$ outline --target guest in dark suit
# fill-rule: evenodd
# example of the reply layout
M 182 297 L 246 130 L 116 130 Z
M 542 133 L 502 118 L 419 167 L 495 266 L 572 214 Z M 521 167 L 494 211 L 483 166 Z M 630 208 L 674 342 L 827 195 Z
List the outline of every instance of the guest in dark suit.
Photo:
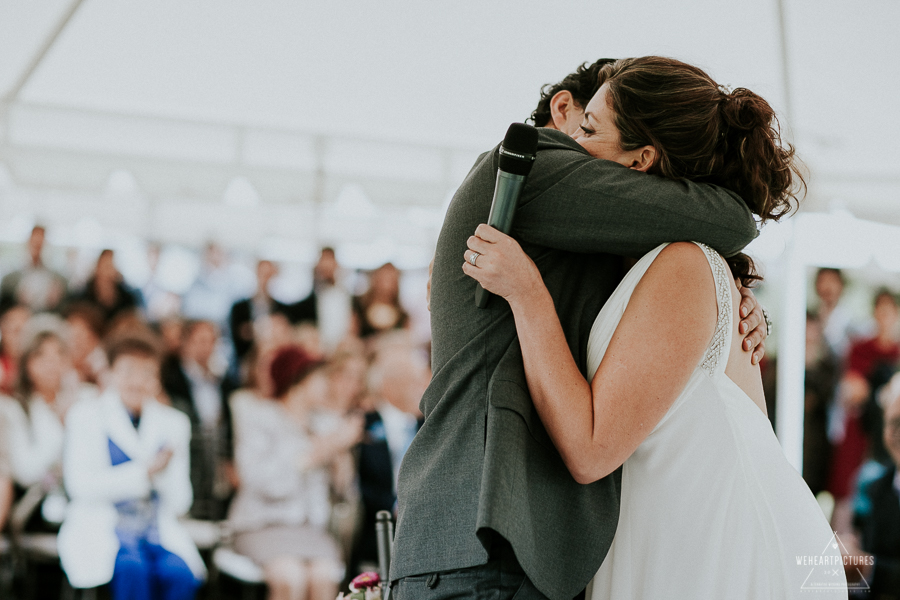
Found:
M 521 588 L 517 599 L 536 598 L 569 599 L 579 594 L 597 571 L 614 537 L 618 516 L 621 469 L 593 484 L 581 486 L 571 477 L 543 427 L 529 395 L 513 316 L 507 303 L 494 297 L 484 311 L 474 305 L 475 284 L 460 268 L 469 237 L 488 219 L 498 166 L 499 147 L 480 156 L 450 204 L 436 248 L 431 293 L 434 377 L 421 402 L 425 421 L 403 460 L 399 482 L 399 512 L 391 574 L 396 598 L 474 598 L 480 584 L 496 593 L 501 578 L 512 591 L 491 597 L 507 598 Z M 666 241 L 693 240 L 708 244 L 727 257 L 737 253 L 758 234 L 749 210 L 739 195 L 709 184 L 670 180 L 637 172 L 612 162 L 594 159 L 582 146 L 560 130 L 541 128 L 537 156 L 519 202 L 512 234 L 536 262 L 556 306 L 574 358 L 584 373 L 588 335 L 598 312 L 622 278 L 622 255 L 640 256 Z M 550 102 L 555 125 L 562 129 L 564 111 L 583 109 L 573 103 L 565 107 Z M 750 332 L 758 326 L 762 314 L 751 312 Z
M 431 376 L 424 358 L 417 355 L 403 334 L 381 344 L 368 373 L 371 409 L 365 416 L 365 438 L 359 449 L 358 476 L 364 515 L 360 539 L 354 550 L 352 564 L 357 571 L 368 570 L 378 562 L 375 528 L 377 512 L 384 510 L 394 512 L 396 505 L 396 481 L 402 459 L 420 426 L 418 405 Z
M 888 401 L 884 413 L 883 439 L 891 461 L 881 476 L 864 486 L 856 505 L 855 524 L 859 534 L 862 554 L 853 553 L 856 559 L 847 569 L 849 579 L 858 574 L 857 567 L 871 588 L 863 597 L 881 600 L 900 600 L 900 469 L 900 380 L 896 376 L 886 390 L 884 398 Z M 856 583 L 859 589 L 865 589 L 865 584 Z
M 284 314 L 291 318 L 292 311 L 289 306 L 272 298 L 269 292 L 269 283 L 278 275 L 278 267 L 270 260 L 260 260 L 257 264 L 257 289 L 253 297 L 238 301 L 232 306 L 229 317 L 229 323 L 235 355 L 238 363 L 242 362 L 253 345 L 255 336 L 254 323 L 259 319 L 277 313 Z
M 218 327 L 210 321 L 198 321 L 185 324 L 180 354 L 169 356 L 162 365 L 161 376 L 164 389 L 171 399 L 172 406 L 180 410 L 190 418 L 192 428 L 190 466 L 194 498 L 190 513 L 193 518 L 219 520 L 225 517 L 233 486 L 232 421 L 227 399 L 236 386 L 225 373 L 221 365 L 216 365 L 213 357 L 218 338 Z
M 325 246 L 321 251 L 319 259 L 313 270 L 313 289 L 307 297 L 291 306 L 291 317 L 294 322 L 308 322 L 314 324 L 319 329 L 323 349 L 327 352 L 332 352 L 348 334 L 351 323 L 351 296 L 342 286 L 339 281 L 339 266 L 334 249 Z

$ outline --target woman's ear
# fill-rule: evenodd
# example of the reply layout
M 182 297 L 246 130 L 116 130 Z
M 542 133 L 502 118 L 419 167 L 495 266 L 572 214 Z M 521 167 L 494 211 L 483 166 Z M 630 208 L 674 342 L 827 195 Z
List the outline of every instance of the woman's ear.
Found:
M 574 101 L 572 94 L 566 89 L 555 94 L 551 99 L 550 103 L 551 121 L 555 129 L 566 132 L 566 127 L 569 114 L 573 107 Z
M 647 145 L 634 151 L 632 163 L 629 168 L 643 172 L 647 172 L 655 164 L 657 156 L 657 151 L 655 147 L 651 145 Z

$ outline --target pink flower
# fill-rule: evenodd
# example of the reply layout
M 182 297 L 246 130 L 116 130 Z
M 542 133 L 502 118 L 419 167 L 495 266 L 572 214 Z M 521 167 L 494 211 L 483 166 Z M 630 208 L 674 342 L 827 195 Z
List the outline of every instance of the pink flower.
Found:
M 364 572 L 353 579 L 350 584 L 351 590 L 358 591 L 375 587 L 379 585 L 381 581 L 378 573 L 374 572 Z

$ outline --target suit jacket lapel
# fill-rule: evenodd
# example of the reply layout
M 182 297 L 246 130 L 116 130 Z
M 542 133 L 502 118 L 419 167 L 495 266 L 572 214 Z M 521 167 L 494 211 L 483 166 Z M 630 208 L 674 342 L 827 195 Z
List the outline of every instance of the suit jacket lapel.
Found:
M 164 428 L 164 416 L 157 401 L 148 401 L 143 404 L 142 413 L 138 435 L 142 450 L 148 458 L 152 459 L 165 445 L 166 437 L 166 432 Z

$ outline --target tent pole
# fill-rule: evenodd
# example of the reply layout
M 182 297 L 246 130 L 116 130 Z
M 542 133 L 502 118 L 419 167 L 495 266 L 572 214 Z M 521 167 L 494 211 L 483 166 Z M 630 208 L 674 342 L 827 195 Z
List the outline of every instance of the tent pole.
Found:
M 776 4 L 781 55 L 784 102 L 784 108 L 782 112 L 786 122 L 790 125 L 793 114 L 792 107 L 790 64 L 788 45 L 787 23 L 786 16 L 786 5 L 787 0 L 776 0 Z
M 17 99 L 21 91 L 25 86 L 55 43 L 83 2 L 83 0 L 73 0 L 62 15 L 53 29 L 36 52 L 26 67 L 15 82 L 7 92 L 3 98 L 6 103 L 12 103 Z
M 804 220 L 801 215 L 795 219 L 792 236 L 785 257 L 785 271 L 778 347 L 777 378 L 776 433 L 788 460 L 801 474 L 803 461 L 805 353 L 806 331 L 806 297 L 807 293 L 806 264 L 801 246 L 803 238 Z

